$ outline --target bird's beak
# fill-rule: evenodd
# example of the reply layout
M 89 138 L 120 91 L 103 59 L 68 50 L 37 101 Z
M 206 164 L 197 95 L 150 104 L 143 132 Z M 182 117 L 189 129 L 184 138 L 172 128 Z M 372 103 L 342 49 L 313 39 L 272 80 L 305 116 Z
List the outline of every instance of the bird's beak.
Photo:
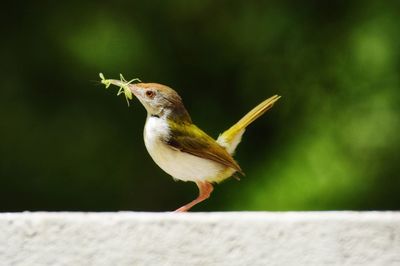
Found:
M 146 101 L 144 101 L 145 95 L 144 97 L 144 93 L 145 91 L 143 87 L 142 88 L 143 83 L 136 83 L 134 84 L 129 84 L 127 85 L 131 93 L 146 107 L 147 105 Z
M 141 93 L 141 89 L 140 84 L 142 83 L 138 83 L 134 84 L 129 84 L 128 87 L 129 89 L 132 93 L 134 95 L 138 98 L 142 96 Z

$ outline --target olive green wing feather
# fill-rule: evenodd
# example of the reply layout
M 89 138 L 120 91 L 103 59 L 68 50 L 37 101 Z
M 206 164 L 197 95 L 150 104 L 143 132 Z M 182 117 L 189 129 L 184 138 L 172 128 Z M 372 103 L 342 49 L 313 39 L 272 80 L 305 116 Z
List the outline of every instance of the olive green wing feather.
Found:
M 226 150 L 215 141 L 215 140 L 193 124 L 178 124 L 174 122 L 170 122 L 169 124 L 171 132 L 170 133 L 169 139 L 165 140 L 166 143 L 172 147 L 183 152 L 188 153 L 192 155 L 210 160 L 231 168 L 243 174 L 242 170 L 238 164 Z

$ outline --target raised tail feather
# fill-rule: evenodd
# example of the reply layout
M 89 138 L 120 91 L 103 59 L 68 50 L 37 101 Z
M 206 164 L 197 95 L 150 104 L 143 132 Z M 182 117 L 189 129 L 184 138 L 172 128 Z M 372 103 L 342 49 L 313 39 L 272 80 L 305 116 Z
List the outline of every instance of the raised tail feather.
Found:
M 265 100 L 254 108 L 235 124 L 223 133 L 218 137 L 217 141 L 221 146 L 225 147 L 227 151 L 231 154 L 233 154 L 237 146 L 240 142 L 243 134 L 247 126 L 250 124 L 272 107 L 273 105 L 281 96 L 275 95 Z

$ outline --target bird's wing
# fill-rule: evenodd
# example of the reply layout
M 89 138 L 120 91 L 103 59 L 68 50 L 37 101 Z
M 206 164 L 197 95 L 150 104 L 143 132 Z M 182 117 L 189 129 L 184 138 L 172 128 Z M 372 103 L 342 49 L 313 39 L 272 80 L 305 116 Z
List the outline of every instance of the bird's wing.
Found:
M 193 124 L 184 123 L 186 124 L 178 124 L 174 122 L 170 122 L 169 124 L 171 132 L 169 138 L 165 142 L 172 147 L 183 152 L 185 152 L 192 155 L 210 160 L 231 168 L 243 174 L 242 170 L 238 164 L 226 150 L 221 146 L 212 138 L 196 126 Z

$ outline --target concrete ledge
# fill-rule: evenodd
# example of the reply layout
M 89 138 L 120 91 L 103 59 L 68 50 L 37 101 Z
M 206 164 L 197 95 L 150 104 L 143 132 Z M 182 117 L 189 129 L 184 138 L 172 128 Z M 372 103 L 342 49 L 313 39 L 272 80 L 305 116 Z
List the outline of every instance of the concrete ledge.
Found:
M 130 212 L 108 213 L 25 213 L 0 213 L 0 265 L 116 265 L 289 265 L 400 265 L 400 212 L 298 212 L 278 213 L 256 212 L 214 213 L 190 213 L 186 214 L 164 213 L 138 213 Z

